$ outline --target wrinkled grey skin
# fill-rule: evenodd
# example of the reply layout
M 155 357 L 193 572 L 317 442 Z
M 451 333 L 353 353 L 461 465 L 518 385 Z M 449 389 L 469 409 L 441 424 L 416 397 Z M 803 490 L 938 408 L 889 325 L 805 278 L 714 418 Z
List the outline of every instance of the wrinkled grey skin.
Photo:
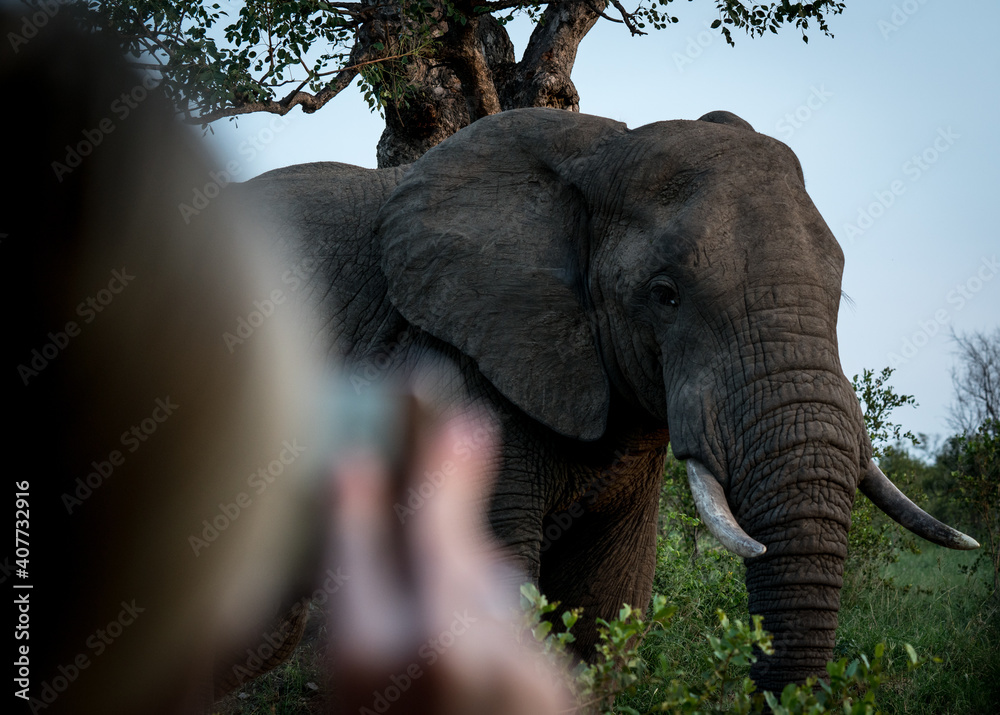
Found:
M 750 608 L 775 635 L 775 655 L 758 662 L 752 674 L 763 689 L 822 673 L 832 653 L 852 500 L 870 453 L 858 401 L 839 363 L 836 330 L 844 254 L 806 193 L 800 164 L 789 148 L 724 111 L 693 121 L 669 121 L 630 130 L 615 121 L 556 110 L 528 109 L 487 117 L 460 132 L 408 167 L 376 171 L 325 162 L 272 171 L 249 185 L 304 242 L 297 250 L 306 256 L 288 280 L 311 290 L 359 389 L 423 357 L 457 364 L 460 390 L 496 411 L 502 424 L 501 469 L 490 508 L 491 527 L 550 598 L 609 619 L 623 601 L 644 607 L 650 597 L 654 568 L 659 485 L 668 441 L 679 459 L 696 458 L 715 474 L 742 529 L 767 547 L 766 555 L 746 561 Z M 592 652 L 593 630 L 581 629 L 580 652 Z

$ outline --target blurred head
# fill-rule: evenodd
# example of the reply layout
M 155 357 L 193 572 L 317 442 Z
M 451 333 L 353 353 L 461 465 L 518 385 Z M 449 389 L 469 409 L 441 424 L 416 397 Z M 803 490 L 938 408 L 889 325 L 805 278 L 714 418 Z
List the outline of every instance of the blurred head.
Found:
M 288 598 L 316 539 L 305 506 L 314 502 L 305 474 L 314 473 L 321 453 L 310 396 L 319 384 L 318 358 L 296 295 L 281 283 L 281 262 L 267 252 L 261 224 L 221 186 L 207 206 L 190 213 L 193 191 L 206 187 L 212 167 L 190 132 L 177 125 L 152 83 L 128 70 L 113 48 L 70 27 L 66 7 L 28 39 L 0 48 L 0 93 L 29 103 L 20 116 L 7 112 L 5 164 L 9 180 L 1 248 L 10 306 L 7 312 L 8 383 L 17 479 L 30 507 L 30 574 L 17 583 L 32 584 L 29 651 L 31 694 L 55 711 L 82 712 L 99 701 L 102 712 L 175 711 L 210 696 L 212 654 L 220 645 L 247 636 Z M 0 16 L 3 37 L 22 33 L 24 18 Z

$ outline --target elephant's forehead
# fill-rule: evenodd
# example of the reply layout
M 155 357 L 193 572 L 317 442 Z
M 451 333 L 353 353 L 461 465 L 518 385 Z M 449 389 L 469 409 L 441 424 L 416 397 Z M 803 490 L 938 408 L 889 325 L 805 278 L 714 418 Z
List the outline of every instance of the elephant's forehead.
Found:
M 718 186 L 705 187 L 678 203 L 630 202 L 621 211 L 621 226 L 614 250 L 622 257 L 630 257 L 637 263 L 659 262 L 699 269 L 728 259 L 743 265 L 763 265 L 772 261 L 787 266 L 786 260 L 794 260 L 795 270 L 832 269 L 839 274 L 843 261 L 842 251 L 822 217 L 804 193 L 789 190 L 779 183 L 768 187 L 758 187 L 756 193 L 748 194 Z
M 627 191 L 616 212 L 626 233 L 644 235 L 644 242 L 674 251 L 698 245 L 729 243 L 763 248 L 780 241 L 808 241 L 808 236 L 827 232 L 818 212 L 801 185 L 786 175 L 763 175 L 749 179 L 737 173 L 703 169 L 672 176 L 655 185 L 640 185 L 637 190 Z
M 623 135 L 620 140 L 626 144 L 621 153 L 626 159 L 622 164 L 623 174 L 628 176 L 633 187 L 644 186 L 653 192 L 676 177 L 703 176 L 707 182 L 717 185 L 729 183 L 737 187 L 752 186 L 753 182 L 768 177 L 784 177 L 802 184 L 801 166 L 791 149 L 776 139 L 742 128 L 700 121 L 675 120 L 647 125 Z
M 686 234 L 738 232 L 747 235 L 764 236 L 783 226 L 801 227 L 803 223 L 814 223 L 818 214 L 805 189 L 798 160 L 789 148 L 777 140 L 745 129 L 699 121 L 673 121 L 648 125 L 621 137 L 622 145 L 611 155 L 617 157 L 618 181 L 611 180 L 619 194 L 613 210 L 634 227 L 645 226 L 650 230 Z
M 610 232 L 608 246 L 626 271 L 633 271 L 640 266 L 668 265 L 687 268 L 702 276 L 719 270 L 729 276 L 741 275 L 747 278 L 772 266 L 781 266 L 789 278 L 823 275 L 838 281 L 843 267 L 843 255 L 832 233 L 804 191 L 785 186 L 784 182 L 758 182 L 750 189 L 743 189 L 729 181 L 713 180 L 693 189 L 687 185 L 687 193 L 679 201 L 676 188 L 666 191 L 654 200 L 628 199 L 618 213 L 620 224 Z

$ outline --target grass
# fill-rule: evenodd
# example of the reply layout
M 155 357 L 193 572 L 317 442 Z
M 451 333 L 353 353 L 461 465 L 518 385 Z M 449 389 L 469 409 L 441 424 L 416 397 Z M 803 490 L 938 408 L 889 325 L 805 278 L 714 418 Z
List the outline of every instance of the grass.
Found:
M 648 663 L 655 663 L 663 653 L 685 674 L 684 681 L 695 683 L 711 667 L 712 648 L 705 635 L 719 633 L 718 609 L 726 612 L 731 618 L 749 622 L 747 611 L 747 594 L 744 582 L 745 569 L 741 559 L 719 547 L 703 549 L 693 560 L 680 535 L 672 533 L 660 538 L 653 592 L 664 594 L 670 604 L 678 607 L 678 612 L 667 628 L 650 632 L 641 649 L 641 655 Z M 641 688 L 635 693 L 619 697 L 615 705 L 645 712 L 657 699 L 657 691 Z M 749 667 L 732 667 L 729 675 L 736 682 L 749 673 Z M 703 537 L 698 541 L 703 545 L 715 544 L 713 539 Z
M 879 710 L 887 714 L 908 713 L 990 714 L 1000 712 L 1000 598 L 991 594 L 991 583 L 983 572 L 971 575 L 963 571 L 976 560 L 976 552 L 956 552 L 925 544 L 920 553 L 902 552 L 897 561 L 871 570 L 852 568 L 843 592 L 835 658 L 855 659 L 863 653 L 871 656 L 879 642 L 885 643 L 886 678 L 875 697 Z M 685 682 L 695 682 L 708 669 L 712 651 L 705 634 L 719 632 L 717 609 L 722 609 L 733 619 L 748 620 L 742 561 L 719 548 L 706 548 L 712 540 L 702 537 L 700 554 L 693 559 L 676 532 L 661 539 L 654 588 L 680 609 L 667 628 L 650 633 L 641 651 L 647 662 L 656 662 L 663 653 L 686 673 Z M 322 618 L 312 618 L 306 638 L 290 662 L 216 703 L 213 712 L 223 715 L 270 713 L 277 715 L 312 715 L 321 711 L 322 694 L 309 684 L 322 684 L 322 665 L 318 655 L 323 632 Z M 643 689 L 617 699 L 619 713 L 625 706 L 643 712 L 656 701 L 657 692 Z M 908 672 L 905 644 L 911 644 L 922 658 L 940 659 Z M 730 676 L 735 685 L 748 672 L 746 667 L 733 668 Z
M 848 580 L 843 592 L 836 656 L 854 657 L 861 652 L 871 652 L 879 641 L 887 643 L 888 672 L 897 674 L 887 680 L 877 697 L 879 708 L 886 713 L 918 713 L 993 714 L 1000 710 L 1000 602 L 981 573 L 970 576 L 963 572 L 976 558 L 976 552 L 954 552 L 928 544 L 917 554 L 902 552 L 898 561 L 885 567 L 879 577 Z M 929 663 L 913 673 L 906 674 L 903 643 L 910 643 L 921 656 L 940 659 L 941 663 Z
M 315 605 L 311 605 L 309 622 L 304 637 L 290 659 L 273 670 L 250 682 L 216 702 L 210 712 L 214 715 L 318 715 L 325 712 L 323 708 L 323 669 L 322 646 L 325 635 L 325 613 Z
M 959 715 L 994 715 L 1000 711 L 1000 597 L 992 592 L 991 574 L 967 572 L 977 557 L 977 552 L 958 552 L 923 543 L 919 553 L 901 552 L 897 561 L 867 571 L 854 564 L 843 590 L 835 658 L 855 659 L 865 653 L 870 658 L 878 643 L 885 643 L 885 679 L 875 698 L 879 710 L 889 715 L 907 713 L 945 713 Z M 670 547 L 681 543 L 675 538 L 661 540 L 655 588 L 681 609 L 668 629 L 650 634 L 641 653 L 649 662 L 666 653 L 695 681 L 707 666 L 712 651 L 704 634 L 718 632 L 717 607 L 732 617 L 746 620 L 746 593 L 742 584 L 743 568 L 739 560 L 720 550 L 704 551 L 694 560 Z M 617 704 L 643 711 L 652 703 L 656 693 L 641 691 L 620 699 Z M 907 642 L 923 659 L 934 660 L 913 671 L 907 670 Z M 735 682 L 747 673 L 744 667 L 731 673 Z

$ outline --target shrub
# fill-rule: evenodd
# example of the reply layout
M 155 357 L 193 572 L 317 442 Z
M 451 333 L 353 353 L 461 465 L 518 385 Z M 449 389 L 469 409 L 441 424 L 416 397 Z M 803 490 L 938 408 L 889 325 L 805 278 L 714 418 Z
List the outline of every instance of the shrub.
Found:
M 864 655 L 849 662 L 845 657 L 827 664 L 829 683 L 812 678 L 802 685 L 790 684 L 778 695 L 758 692 L 750 677 L 735 675 L 734 671 L 745 671 L 756 659 L 758 650 L 771 654 L 771 636 L 761 628 L 762 618 L 754 615 L 752 626 L 728 618 L 721 610 L 717 612 L 718 625 L 714 632 L 703 635 L 711 651 L 696 674 L 680 667 L 669 651 L 659 648 L 653 658 L 643 647 L 654 633 L 674 628 L 678 610 L 661 595 L 654 596 L 648 617 L 625 604 L 614 621 L 598 620 L 597 662 L 576 664 L 569 674 L 577 701 L 576 713 L 641 713 L 664 712 L 683 714 L 724 712 L 743 713 L 763 712 L 766 706 L 777 715 L 837 713 L 858 714 L 876 713 L 874 696 L 883 679 L 884 644 L 877 645 L 872 659 Z M 554 631 L 550 620 L 542 620 L 558 608 L 529 583 L 521 587 L 523 614 L 522 639 L 527 633 L 559 667 L 568 667 L 567 645 L 573 640 L 570 630 L 579 616 L 578 610 L 562 613 L 563 631 Z M 913 648 L 907 644 L 908 671 L 922 664 Z
M 990 570 L 993 581 L 993 597 L 1000 595 L 1000 421 L 986 420 L 974 434 L 961 437 L 959 443 L 958 469 L 952 474 L 957 483 L 961 502 L 966 505 L 967 520 L 979 533 L 983 546 L 972 568 L 973 572 L 984 565 Z

